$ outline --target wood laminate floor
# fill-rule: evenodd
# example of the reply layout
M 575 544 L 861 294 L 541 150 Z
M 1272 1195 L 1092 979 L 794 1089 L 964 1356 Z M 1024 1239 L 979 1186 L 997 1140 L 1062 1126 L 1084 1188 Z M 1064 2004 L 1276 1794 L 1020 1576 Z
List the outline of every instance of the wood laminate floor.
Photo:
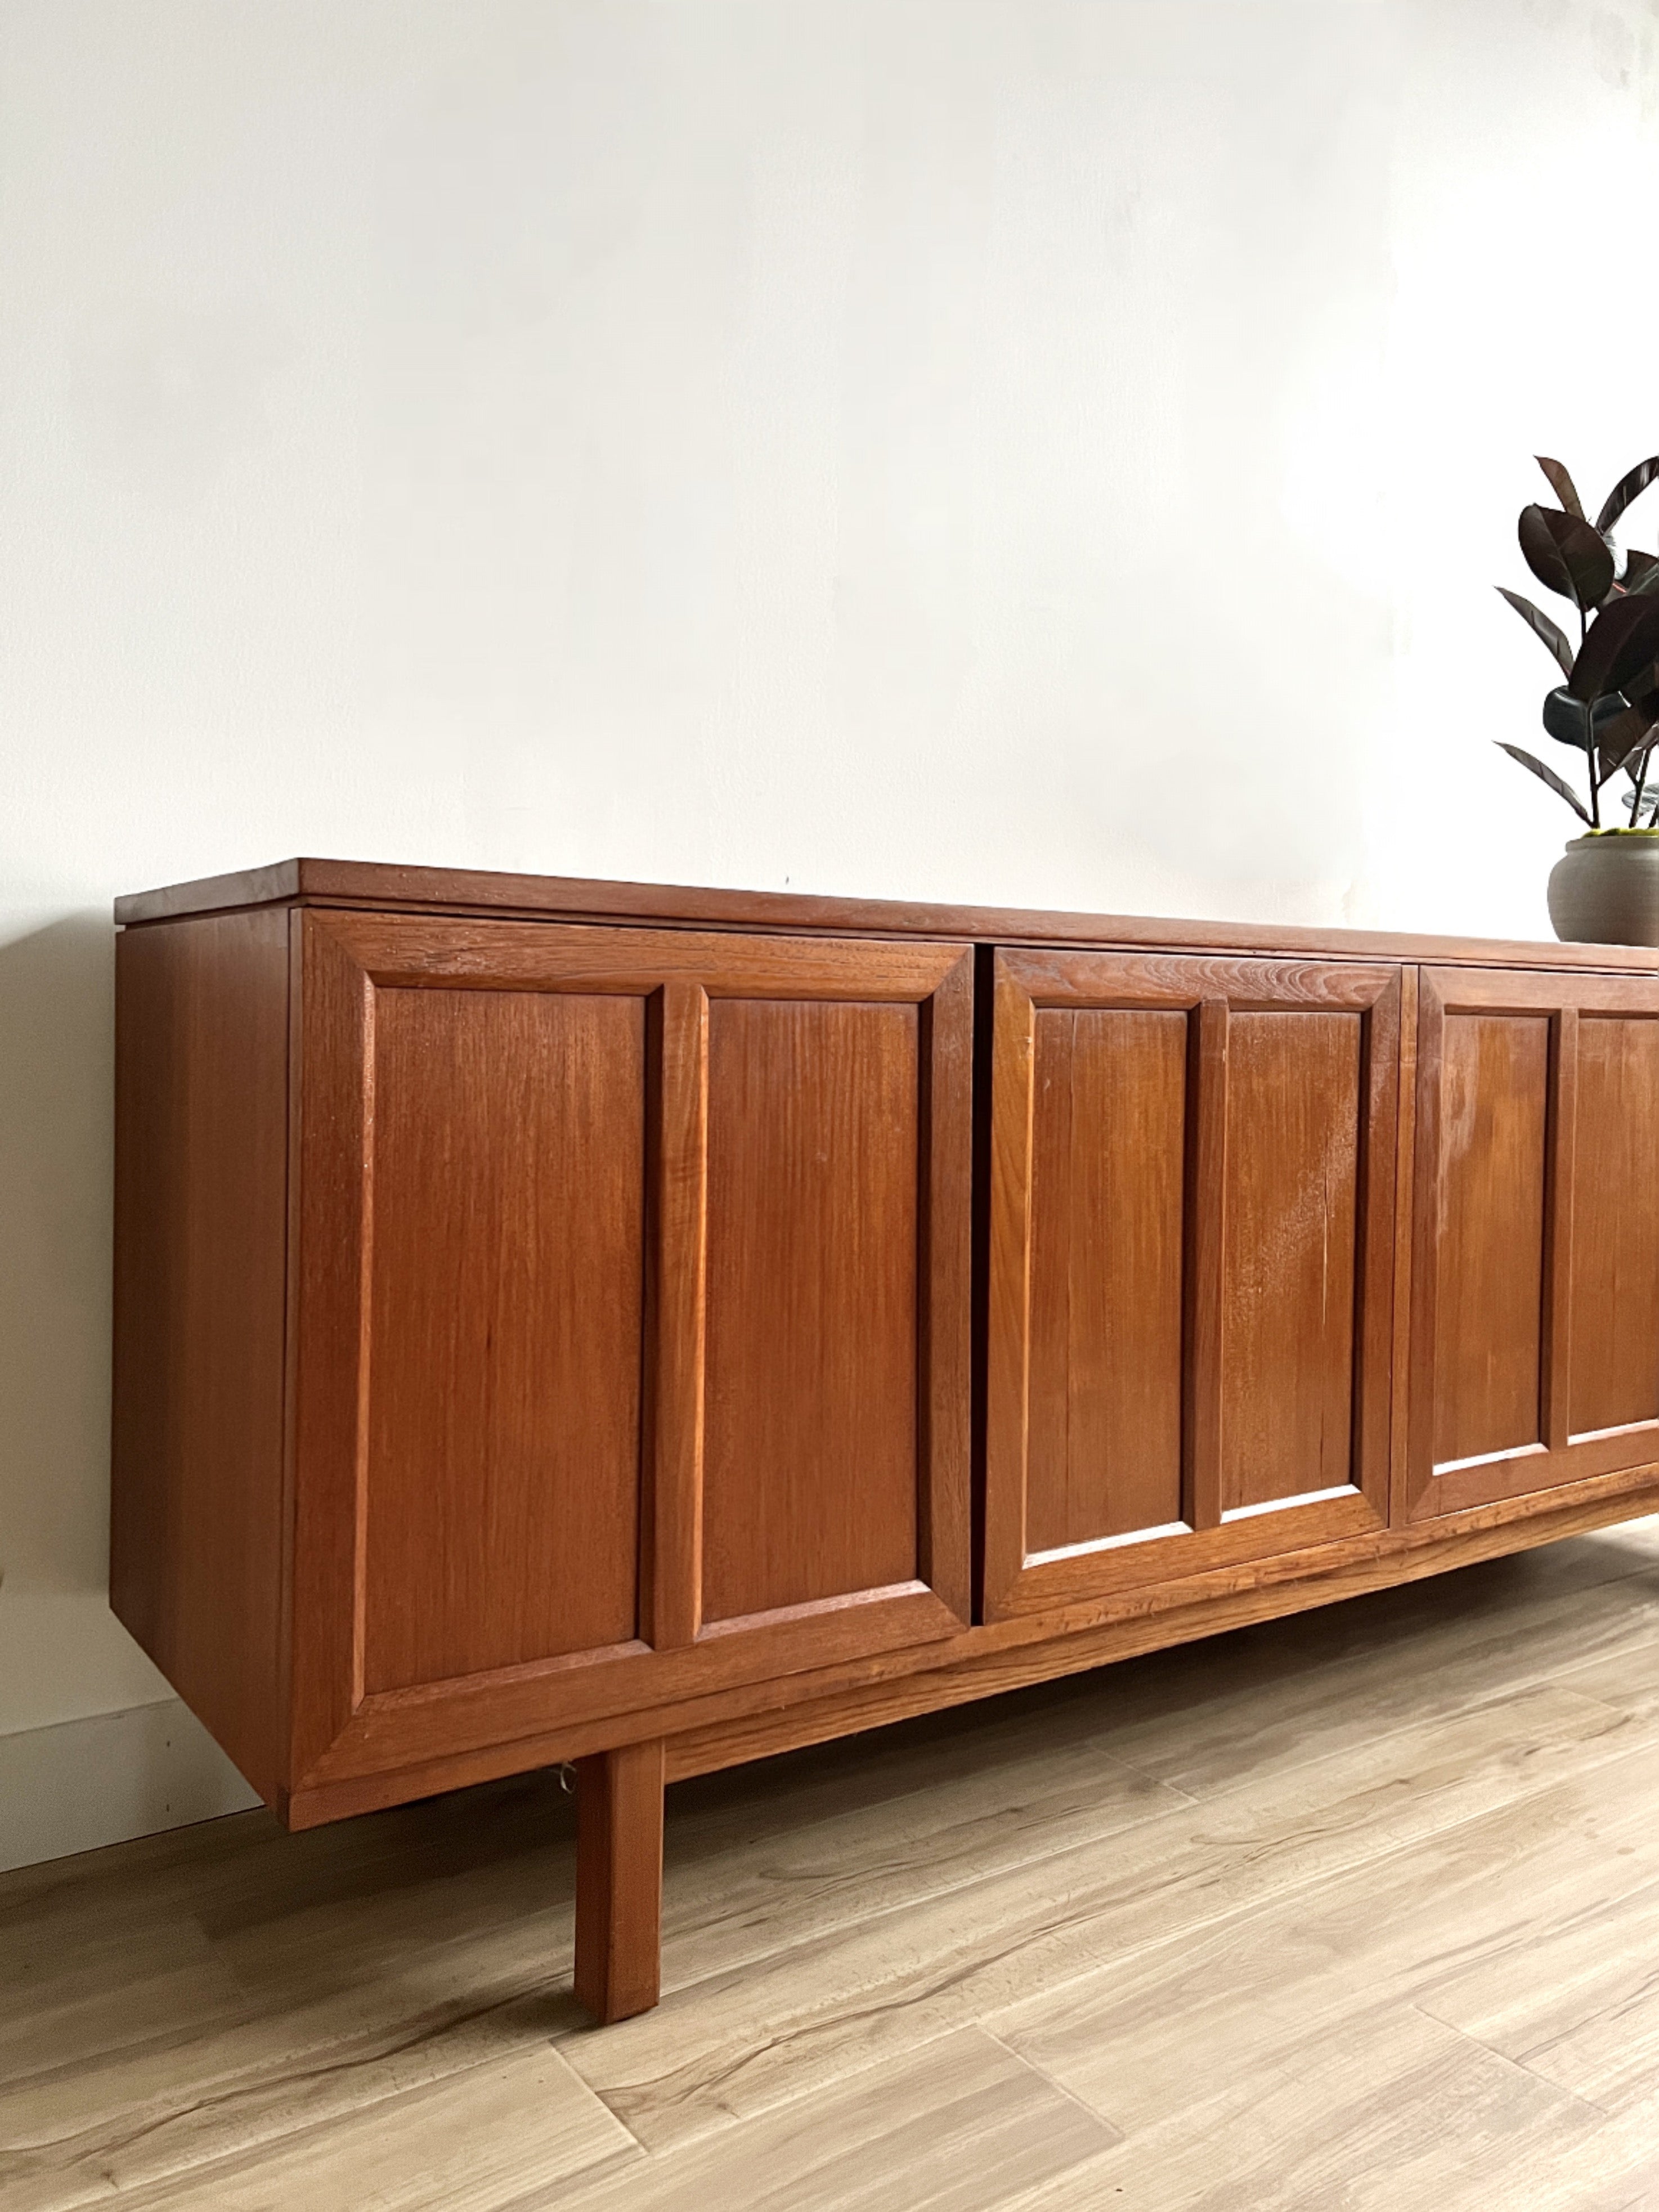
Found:
M 283 2212 L 1626 2212 L 1659 2205 L 1659 1520 L 1614 1530 L 676 1789 L 669 1796 L 664 2005 L 636 2022 L 592 2032 L 568 1995 L 574 1824 L 556 1776 L 540 1774 L 289 1838 L 260 1813 L 0 1877 L 0 2208 L 15 2212 L 94 2206 Z

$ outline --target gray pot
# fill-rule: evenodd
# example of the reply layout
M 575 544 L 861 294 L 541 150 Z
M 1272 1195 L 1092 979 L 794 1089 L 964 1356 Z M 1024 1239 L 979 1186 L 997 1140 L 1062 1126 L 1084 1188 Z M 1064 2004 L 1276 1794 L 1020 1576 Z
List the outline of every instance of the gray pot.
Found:
M 1563 942 L 1617 944 L 1659 947 L 1659 833 L 1644 831 L 1584 836 L 1571 840 L 1551 873 L 1547 890 L 1548 909 L 1557 938 Z

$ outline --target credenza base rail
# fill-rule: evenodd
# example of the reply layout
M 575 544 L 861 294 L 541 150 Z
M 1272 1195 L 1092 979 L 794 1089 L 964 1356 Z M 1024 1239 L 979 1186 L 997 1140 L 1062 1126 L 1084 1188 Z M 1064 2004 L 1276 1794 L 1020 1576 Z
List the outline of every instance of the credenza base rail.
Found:
M 754 1693 L 730 1693 L 495 1744 L 446 1759 L 294 1791 L 278 1804 L 286 1825 L 295 1831 L 505 1776 L 592 1757 L 597 1747 L 659 1740 L 665 1744 L 665 1782 L 672 1783 L 885 1725 L 1532 1548 L 1659 1511 L 1659 1465 L 1585 1484 L 1586 1495 L 1565 1502 L 1543 1494 L 1462 1516 L 1457 1524 L 1363 1544 L 1357 1542 L 1272 1564 L 1276 1571 L 1243 1588 L 1205 1588 L 1227 1579 L 1215 1575 L 1148 1593 L 1148 1605 L 1122 1617 L 1082 1624 L 1030 1620 L 967 1632 L 947 1656 L 925 1648 L 769 1684 L 759 1705 Z

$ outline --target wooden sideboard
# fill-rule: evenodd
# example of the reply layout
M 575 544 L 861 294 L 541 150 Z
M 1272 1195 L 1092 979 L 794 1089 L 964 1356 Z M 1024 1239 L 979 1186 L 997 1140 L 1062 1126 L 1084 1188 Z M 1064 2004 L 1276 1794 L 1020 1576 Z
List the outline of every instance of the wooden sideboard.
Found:
M 577 1989 L 607 2021 L 656 2001 L 664 1783 L 1659 1509 L 1659 963 L 1645 951 L 913 906 L 302 860 L 119 902 L 112 1595 L 114 1609 L 261 1795 L 295 1828 L 556 1760 L 578 1771 Z

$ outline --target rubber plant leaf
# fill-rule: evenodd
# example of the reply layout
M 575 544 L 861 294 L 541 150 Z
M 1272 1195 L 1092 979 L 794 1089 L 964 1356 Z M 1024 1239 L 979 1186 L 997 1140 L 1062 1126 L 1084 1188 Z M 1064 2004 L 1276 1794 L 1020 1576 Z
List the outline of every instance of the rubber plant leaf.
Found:
M 1659 592 L 1659 557 L 1632 549 L 1627 554 L 1623 587 L 1627 595 L 1643 595 Z
M 1563 685 L 1550 691 L 1543 701 L 1542 725 L 1552 739 L 1585 750 L 1591 741 L 1592 729 L 1598 740 L 1606 726 L 1627 710 L 1627 700 L 1617 693 L 1599 697 L 1589 709 Z
M 1585 519 L 1585 512 L 1569 471 L 1560 461 L 1540 455 L 1534 457 L 1565 510 L 1581 519 Z
M 1633 778 L 1637 766 L 1650 748 L 1650 734 L 1645 731 L 1621 756 L 1613 757 L 1613 748 L 1603 751 L 1602 757 L 1604 762 L 1610 760 L 1612 764 L 1604 766 L 1597 779 L 1598 787 L 1609 781 L 1622 769 L 1630 770 Z
M 1537 776 L 1569 805 L 1588 827 L 1590 823 L 1589 813 L 1577 795 L 1565 781 L 1542 763 L 1520 748 L 1504 741 L 1496 741 L 1501 749 Z
M 1586 702 L 1626 688 L 1626 684 L 1643 675 L 1659 655 L 1659 598 L 1645 594 L 1628 594 L 1598 611 L 1573 664 L 1567 687 L 1573 696 Z
M 1655 721 L 1655 716 L 1633 705 L 1596 727 L 1598 783 L 1606 782 L 1632 754 L 1640 754 L 1648 741 L 1648 734 Z
M 1534 576 L 1548 588 L 1570 599 L 1583 611 L 1599 606 L 1613 589 L 1614 571 L 1613 556 L 1599 532 L 1586 520 L 1562 511 L 1533 504 L 1522 510 L 1517 533 L 1522 555 Z
M 1644 708 L 1633 707 L 1597 727 L 1597 784 L 1603 784 L 1654 744 L 1659 715 Z
M 1547 615 L 1522 596 L 1503 586 L 1497 586 L 1498 591 L 1554 655 L 1565 675 L 1571 677 L 1573 658 L 1572 650 L 1564 632 Z
M 1644 460 L 1622 477 L 1604 503 L 1596 519 L 1595 526 L 1599 532 L 1609 530 L 1632 501 L 1659 477 L 1659 455 Z

